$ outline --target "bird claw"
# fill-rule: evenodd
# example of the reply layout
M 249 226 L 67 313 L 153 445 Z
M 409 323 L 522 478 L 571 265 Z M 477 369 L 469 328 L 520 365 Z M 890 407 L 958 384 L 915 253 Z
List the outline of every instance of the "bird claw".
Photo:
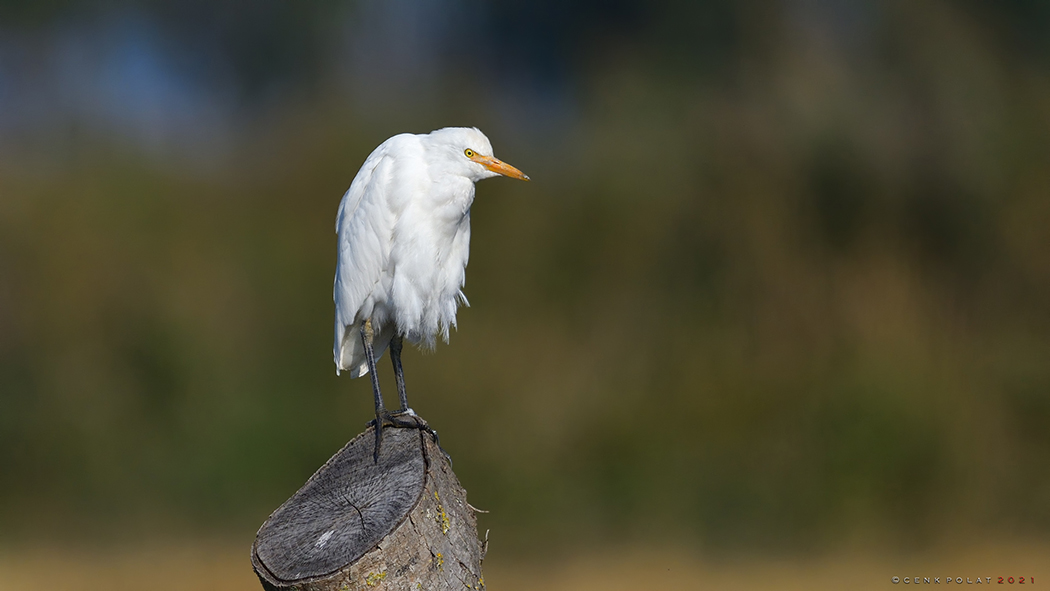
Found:
M 384 409 L 377 413 L 376 418 L 366 424 L 375 427 L 375 436 L 374 461 L 377 465 L 381 446 L 382 434 L 383 427 L 388 426 L 395 428 L 414 428 L 429 434 L 451 465 L 452 461 L 450 456 L 441 446 L 437 432 L 429 426 L 430 425 L 410 408 L 391 412 Z

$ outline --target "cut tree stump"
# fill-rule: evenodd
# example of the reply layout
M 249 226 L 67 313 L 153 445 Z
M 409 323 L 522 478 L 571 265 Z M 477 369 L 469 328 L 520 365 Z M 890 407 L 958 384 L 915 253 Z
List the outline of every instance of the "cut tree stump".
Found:
M 447 459 L 429 435 L 417 429 L 385 428 L 378 465 L 373 462 L 374 432 L 371 427 L 337 452 L 290 498 L 269 517 L 259 530 L 252 548 L 252 564 L 265 590 L 319 591 L 392 590 L 415 591 L 485 589 L 480 565 L 485 553 L 477 536 L 475 514 Z

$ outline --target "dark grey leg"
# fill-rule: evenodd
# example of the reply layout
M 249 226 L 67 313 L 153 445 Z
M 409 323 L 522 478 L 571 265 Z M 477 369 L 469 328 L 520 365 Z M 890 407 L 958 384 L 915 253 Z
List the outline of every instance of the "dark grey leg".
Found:
M 395 335 L 390 343 L 391 358 L 393 366 L 400 402 L 400 408 L 398 413 L 403 413 L 409 410 L 401 360 L 402 342 L 402 337 L 399 335 Z
M 383 402 L 377 373 L 373 348 L 374 332 L 371 324 L 371 320 L 367 319 L 362 325 L 361 334 L 373 390 L 375 403 L 375 437 L 374 462 L 378 463 L 384 417 L 388 415 Z
M 381 394 L 375 361 L 373 345 L 374 337 L 374 332 L 370 319 L 362 325 L 361 334 L 375 399 L 375 439 L 374 462 L 378 463 L 381 444 L 382 429 L 385 424 L 400 428 L 415 428 L 429 433 L 440 449 L 440 444 L 437 433 L 421 418 L 416 415 L 408 406 L 400 355 L 402 348 L 402 336 L 396 335 L 390 343 L 391 354 L 399 395 L 401 407 L 399 411 L 391 413 L 385 408 Z

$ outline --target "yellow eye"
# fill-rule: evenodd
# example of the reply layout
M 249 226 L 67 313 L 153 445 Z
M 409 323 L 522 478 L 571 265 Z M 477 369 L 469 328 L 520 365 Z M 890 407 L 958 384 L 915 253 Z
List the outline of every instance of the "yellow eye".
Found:
M 464 152 L 465 156 L 469 158 L 473 158 L 476 154 L 473 150 L 468 148 Z

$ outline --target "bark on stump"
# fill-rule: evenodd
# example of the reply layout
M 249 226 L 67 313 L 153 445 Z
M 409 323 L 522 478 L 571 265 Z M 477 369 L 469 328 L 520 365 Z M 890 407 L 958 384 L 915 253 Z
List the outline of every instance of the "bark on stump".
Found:
M 374 433 L 371 428 L 346 444 L 261 526 L 252 548 L 252 563 L 264 589 L 310 591 L 400 590 L 413 591 L 484 589 L 481 567 L 484 551 L 478 539 L 474 511 L 466 502 L 466 492 L 460 485 L 445 456 L 428 434 L 415 429 L 385 428 L 378 465 L 373 462 Z

